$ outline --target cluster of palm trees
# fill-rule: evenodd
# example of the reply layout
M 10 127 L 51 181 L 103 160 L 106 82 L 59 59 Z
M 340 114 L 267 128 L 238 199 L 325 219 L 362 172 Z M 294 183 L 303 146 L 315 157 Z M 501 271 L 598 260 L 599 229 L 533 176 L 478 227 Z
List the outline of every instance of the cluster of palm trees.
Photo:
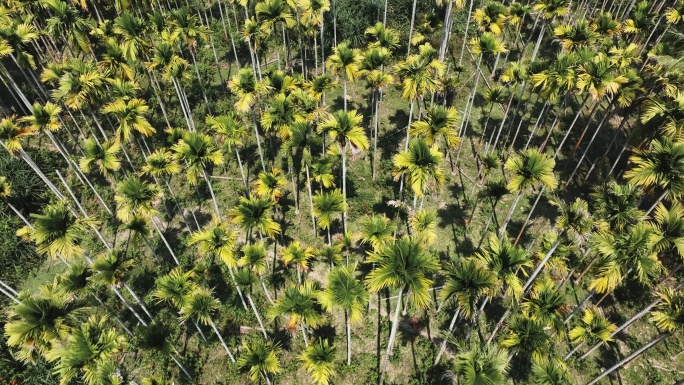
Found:
M 160 383 L 170 359 L 178 368 L 176 380 L 195 384 L 200 371 L 188 366 L 187 338 L 197 339 L 197 350 L 207 349 L 215 336 L 234 370 L 243 369 L 253 381 L 272 383 L 284 375 L 281 360 L 294 357 L 317 385 L 335 382 L 341 371 L 335 341 L 320 330 L 330 323 L 345 337 L 346 365 L 354 364 L 353 341 L 370 328 L 371 312 L 390 321 L 389 329 L 377 322 L 377 382 L 402 381 L 391 368 L 403 322 L 418 319 L 428 325 L 429 365 L 448 370 L 468 384 L 503 383 L 510 376 L 539 384 L 596 383 L 684 327 L 684 293 L 678 283 L 684 250 L 684 136 L 682 128 L 684 67 L 679 57 L 684 4 L 667 2 L 538 0 L 533 2 L 440 2 L 416 27 L 414 0 L 409 33 L 385 19 L 366 29 L 362 47 L 337 40 L 335 15 L 325 23 L 331 4 L 325 0 L 187 3 L 73 2 L 42 0 L 35 2 L 4 1 L 0 5 L 0 74 L 12 112 L 0 119 L 0 141 L 7 154 L 31 169 L 44 183 L 52 199 L 40 212 L 27 212 L 11 191 L 23 181 L 0 175 L 0 199 L 25 225 L 16 234 L 36 246 L 36 253 L 62 261 L 65 271 L 33 292 L 18 290 L 0 280 L 0 293 L 11 301 L 4 333 L 17 360 L 48 362 L 63 385 L 75 379 L 86 384 Z M 648 314 L 658 330 L 652 339 L 591 379 L 565 362 L 580 363 L 601 348 L 622 354 L 619 333 Z M 638 286 L 642 309 L 621 303 L 617 292 Z M 138 372 L 132 353 L 158 358 L 152 370 Z M 635 313 L 619 326 L 606 300 Z M 40 146 L 57 155 L 50 166 L 35 159 Z M 364 202 L 370 189 L 388 194 L 379 202 Z M 283 329 L 292 333 L 296 345 L 283 344 Z M 467 25 L 455 26 L 454 17 L 463 12 Z

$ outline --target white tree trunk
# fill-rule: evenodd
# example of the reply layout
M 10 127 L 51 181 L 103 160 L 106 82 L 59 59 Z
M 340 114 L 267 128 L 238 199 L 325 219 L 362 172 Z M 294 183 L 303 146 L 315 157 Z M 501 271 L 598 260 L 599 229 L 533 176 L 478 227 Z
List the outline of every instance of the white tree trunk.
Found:
M 232 362 L 235 363 L 236 361 L 234 357 L 227 346 L 224 340 L 214 322 L 212 319 L 209 319 L 209 322 L 212 328 L 217 336 Z
M 433 366 L 437 365 L 446 349 L 448 338 L 450 337 L 457 320 L 460 313 L 460 309 L 461 308 L 457 309 L 452 318 L 449 326 L 448 331 L 445 335 L 439 351 L 435 359 Z
M 606 370 L 599 375 L 586 385 L 592 385 L 596 383 L 600 380 L 614 371 L 620 368 L 647 350 L 661 342 L 671 335 L 673 333 L 664 333 L 657 338 L 653 340 L 636 351 L 607 370 Z

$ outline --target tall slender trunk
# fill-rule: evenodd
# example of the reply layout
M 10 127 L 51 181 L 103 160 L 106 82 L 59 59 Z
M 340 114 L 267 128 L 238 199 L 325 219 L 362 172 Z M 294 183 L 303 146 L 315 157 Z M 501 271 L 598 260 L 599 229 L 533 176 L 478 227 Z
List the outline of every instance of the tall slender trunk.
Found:
M 505 320 L 511 313 L 511 308 L 509 307 L 504 313 L 497 323 L 495 324 L 495 328 L 494 328 L 486 342 L 486 345 L 489 345 L 496 335 L 498 331 L 503 324 Z
M 458 65 L 460 68 L 462 65 L 463 57 L 464 53 L 466 50 L 466 46 L 469 28 L 471 20 L 470 16 L 472 13 L 474 2 L 474 0 L 470 0 L 469 10 L 468 11 L 466 19 L 466 25 L 463 38 L 462 46 L 459 58 Z
M 632 317 L 619 327 L 611 333 L 611 338 L 613 337 L 625 329 L 637 320 L 649 313 L 651 309 L 657 305 L 661 301 L 659 299 L 652 302 L 643 309 L 638 313 Z M 601 346 L 604 343 L 599 342 L 577 359 L 582 360 L 588 356 Z
M 151 314 L 145 305 L 135 293 L 132 289 L 128 284 L 124 282 L 123 285 L 136 302 L 146 314 L 149 317 L 150 321 L 153 321 L 153 318 Z
M 374 131 L 373 157 L 372 172 L 372 179 L 375 180 L 377 173 L 376 169 L 377 167 L 377 148 L 379 129 L 379 110 L 381 94 L 382 90 L 379 87 L 375 94 L 374 109 L 375 111 L 372 130 Z
M 413 99 L 411 102 L 409 114 L 409 119 L 408 124 L 406 128 L 406 136 L 405 140 L 404 151 L 408 151 L 410 138 L 410 130 L 409 130 L 412 120 L 413 116 L 414 104 Z M 400 202 L 404 201 L 403 200 L 403 195 L 404 181 L 405 177 L 403 173 L 400 178 L 399 199 Z
M 269 338 L 261 318 L 257 309 L 250 294 L 246 294 L 246 296 L 255 315 L 260 326 L 262 332 L 264 336 L 264 338 L 268 340 Z
M 582 164 L 587 154 L 598 134 L 604 123 L 609 115 L 607 110 L 602 119 L 593 134 L 579 161 L 578 160 L 576 166 L 565 184 L 566 189 L 570 183 Z M 577 147 L 579 144 L 579 139 L 578 141 Z
M 384 381 L 384 377 L 387 365 L 388 365 L 390 357 L 392 353 L 393 347 L 394 342 L 398 328 L 401 307 L 402 303 L 402 299 L 404 287 L 400 287 L 395 310 L 394 318 L 392 321 L 392 326 L 388 343 L 384 358 L 381 364 L 380 381 L 380 385 L 382 385 Z
M 499 238 L 503 238 L 504 235 L 507 227 L 510 221 L 514 211 L 522 195 L 523 191 L 521 189 L 517 194 L 513 201 L 511 206 L 509 209 L 503 224 L 502 225 L 499 230 L 498 233 Z
M 271 305 L 274 305 L 274 302 L 266 286 L 263 276 L 260 275 L 259 277 L 262 287 L 267 298 L 267 299 Z
M 305 166 L 306 175 L 307 179 L 307 188 L 309 200 L 311 214 L 313 229 L 313 233 L 316 234 L 317 232 L 316 223 L 316 219 L 314 213 L 314 207 L 312 197 L 312 190 L 310 172 L 308 162 Z
M 31 224 L 23 214 L 15 207 L 9 201 L 5 201 L 5 205 L 6 203 L 10 208 L 22 221 L 25 225 L 31 229 L 33 229 L 33 227 Z
M 667 338 L 673 334 L 671 333 L 664 333 L 647 344 L 643 346 L 636 351 L 607 370 L 604 371 L 586 385 L 593 385 L 606 376 L 610 374 L 617 369 L 628 363 L 638 356 Z
M 303 338 L 305 345 L 305 347 L 309 347 L 307 334 L 306 332 L 306 329 L 303 322 L 300 322 L 300 329 L 302 333 Z
M 582 113 L 583 108 L 590 95 L 586 95 L 584 99 L 579 108 L 576 114 L 574 119 L 571 124 L 567 129 L 565 134 L 563 138 L 556 149 L 553 159 L 557 157 L 561 150 L 565 142 L 569 136 L 574 126 Z M 597 102 L 590 113 L 590 116 L 593 116 L 594 110 L 598 104 Z
M 214 322 L 210 317 L 209 322 L 210 324 L 217 337 L 219 338 L 221 344 L 226 352 L 233 363 L 237 362 L 236 361 L 234 357 L 230 351 L 224 340 Z
M 589 178 L 596 166 L 607 156 L 617 139 L 621 132 L 623 127 L 627 121 L 626 116 L 623 116 L 621 120 L 620 124 L 616 130 L 610 143 L 606 147 L 605 151 L 591 166 L 584 178 L 585 182 Z M 634 133 L 633 132 L 628 135 L 627 143 Z
M 162 241 L 165 245 L 177 266 L 181 266 L 174 252 L 172 247 L 171 247 L 156 221 L 158 219 L 155 217 L 151 217 L 150 220 L 156 230 Z
M 348 312 L 345 309 L 344 313 L 345 323 L 346 328 L 347 348 L 347 365 L 349 366 L 351 363 L 351 330 L 349 316 Z
M 132 306 L 125 298 L 120 291 L 116 287 L 112 285 L 111 289 L 121 301 L 131 312 L 135 317 L 143 326 L 147 327 L 148 325 L 142 318 L 135 310 Z
M 235 286 L 242 303 L 244 309 L 247 310 L 247 306 L 245 302 L 243 293 L 239 285 L 238 284 L 234 274 L 234 268 L 230 267 L 228 269 L 232 281 Z
M 221 218 L 220 210 L 219 209 L 218 202 L 213 189 L 212 184 L 208 176 L 207 172 L 203 169 L 202 171 L 204 179 L 207 184 L 212 200 L 214 206 L 215 212 L 218 218 Z
M 552 256 L 556 249 L 560 244 L 564 235 L 563 233 L 557 235 L 557 239 L 549 250 L 544 257 L 532 274 L 531 274 L 523 287 L 523 292 L 526 293 L 532 286 L 532 284 L 538 275 L 544 267 L 549 258 Z
M 413 0 L 411 17 L 409 33 L 408 39 L 408 43 L 407 56 L 411 55 L 410 54 L 411 48 L 411 42 L 413 34 L 414 27 L 415 21 L 415 17 L 417 4 L 417 0 Z
M 182 364 L 179 360 L 179 359 L 174 356 L 173 354 L 169 354 L 169 355 L 177 366 L 181 369 L 186 376 L 192 381 L 193 378 L 192 377 L 187 370 Z
M 658 198 L 654 203 L 645 213 L 646 216 L 649 216 L 653 210 L 657 207 L 659 203 L 661 203 L 668 193 L 668 190 L 665 190 Z
M 18 298 L 18 292 L 12 288 L 12 287 L 0 280 L 0 293 L 4 294 L 14 302 L 18 304 L 21 304 L 21 302 Z
M 439 53 L 438 57 L 440 61 L 444 61 L 444 59 L 448 42 L 448 39 L 450 35 L 450 31 L 452 15 L 453 0 L 449 0 L 446 7 L 445 16 L 441 38 Z
M 580 341 L 566 356 L 565 355 L 563 359 L 564 363 L 566 361 L 573 355 L 583 346 L 584 346 L 584 341 Z
M 347 110 L 347 100 L 348 96 L 347 87 L 347 81 L 346 76 L 345 74 L 343 81 L 343 103 L 344 111 L 346 114 Z
M 447 332 L 444 337 L 444 338 L 434 362 L 433 366 L 436 366 L 439 362 L 441 357 L 445 351 L 447 346 L 448 338 L 450 337 L 457 320 L 458 320 L 461 309 L 459 307 L 454 313 L 452 318 Z
M 526 227 L 540 200 L 547 186 L 543 186 L 542 188 L 537 195 L 537 196 L 531 208 L 530 209 L 526 218 L 522 225 L 520 230 L 515 240 L 513 245 L 516 247 Z
M 345 144 L 342 150 L 342 182 L 343 186 L 342 190 L 343 194 L 344 209 L 342 213 L 343 231 L 345 234 L 348 228 L 347 225 L 347 194 L 346 190 L 347 184 L 346 182 L 347 178 L 347 157 L 346 153 L 347 149 L 347 144 L 345 140 Z
M 564 325 L 565 323 L 567 325 L 570 321 L 589 300 L 596 294 L 596 290 L 592 290 L 573 310 L 564 321 Z
M 260 139 L 256 117 L 254 110 L 252 110 L 252 117 L 254 128 L 255 136 L 259 153 L 260 161 L 261 161 L 262 171 L 266 172 L 265 164 L 263 156 L 263 152 Z
M 540 32 L 539 31 L 539 36 L 534 48 L 530 61 L 533 62 L 535 59 L 539 50 L 541 43 L 543 39 L 546 26 L 546 22 L 542 22 L 542 26 Z

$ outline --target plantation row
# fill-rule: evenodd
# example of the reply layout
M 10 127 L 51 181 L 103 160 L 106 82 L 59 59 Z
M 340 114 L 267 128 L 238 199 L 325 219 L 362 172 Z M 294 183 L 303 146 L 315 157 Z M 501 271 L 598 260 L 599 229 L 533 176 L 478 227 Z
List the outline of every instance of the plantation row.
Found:
M 0 288 L 4 337 L 0 345 L 0 384 L 198 384 L 257 383 L 528 384 L 608 384 L 617 376 L 624 383 L 674 383 L 683 362 L 684 292 L 680 286 L 684 241 L 684 66 L 681 62 L 684 2 L 537 0 L 533 2 L 460 1 L 371 3 L 340 0 L 162 2 L 6 1 L 0 2 L 0 78 L 2 82 L 0 145 Z

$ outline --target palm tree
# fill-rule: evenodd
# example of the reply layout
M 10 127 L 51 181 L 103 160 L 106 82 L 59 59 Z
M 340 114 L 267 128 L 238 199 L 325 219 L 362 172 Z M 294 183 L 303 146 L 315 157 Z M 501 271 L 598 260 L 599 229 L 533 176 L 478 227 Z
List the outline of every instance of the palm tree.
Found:
M 361 73 L 360 66 L 363 60 L 363 57 L 358 49 L 350 48 L 349 43 L 347 42 L 342 42 L 334 47 L 333 54 L 328 57 L 326 65 L 333 75 L 338 76 L 341 74 L 343 78 L 343 99 L 344 113 L 347 113 L 347 85 L 348 81 L 355 81 Z
M 276 206 L 283 193 L 283 189 L 287 184 L 282 174 L 282 170 L 273 166 L 270 172 L 260 172 L 257 179 L 254 183 L 254 194 L 259 198 L 271 200 Z
M 362 115 L 355 110 L 349 112 L 343 111 L 338 111 L 333 114 L 331 118 L 323 122 L 319 127 L 319 131 L 327 131 L 333 140 L 337 140 L 339 150 L 342 155 L 342 192 L 344 207 L 342 212 L 343 226 L 345 232 L 347 228 L 346 222 L 347 202 L 346 186 L 347 172 L 347 154 L 348 146 L 351 146 L 352 152 L 362 151 L 368 149 L 369 145 L 369 141 L 360 125 L 363 119 Z
M 446 108 L 442 106 L 436 105 L 426 110 L 426 119 L 413 122 L 410 128 L 410 135 L 416 137 L 422 137 L 427 144 L 431 146 L 436 143 L 444 146 L 447 152 L 458 145 L 460 141 L 457 130 L 458 113 L 456 109 L 452 107 Z
M 509 365 L 506 355 L 506 350 L 479 346 L 479 345 L 466 352 L 459 354 L 455 360 L 455 371 L 456 375 L 463 378 L 462 384 L 469 385 L 498 384 L 503 383 L 508 370 Z
M 588 343 L 592 345 L 597 344 L 606 345 L 613 340 L 612 335 L 616 328 L 616 326 L 608 321 L 603 314 L 598 308 L 585 309 L 581 319 L 581 323 L 573 328 L 569 333 L 570 340 L 577 345 L 562 359 L 566 361 L 582 346 Z
M 517 303 L 518 298 L 523 294 L 523 286 L 519 273 L 525 273 L 525 269 L 531 267 L 532 261 L 527 254 L 525 250 L 511 243 L 506 236 L 501 239 L 492 234 L 489 239 L 489 244 L 483 250 L 476 254 L 476 258 L 490 271 L 494 272 L 499 283 L 496 287 L 497 291 L 514 303 Z M 494 295 L 494 293 L 485 297 L 475 317 L 477 319 L 482 312 L 486 304 Z M 501 325 L 500 321 L 495 327 L 489 339 L 491 341 Z M 502 317 L 502 321 L 511 313 L 507 310 Z
M 506 161 L 505 168 L 513 173 L 508 184 L 508 189 L 513 192 L 516 192 L 516 196 L 499 231 L 499 237 L 503 236 L 509 223 L 520 198 L 525 190 L 533 186 L 540 185 L 544 188 L 552 189 L 557 186 L 557 181 L 553 173 L 553 169 L 555 165 L 555 161 L 544 154 L 541 154 L 535 150 L 530 149 L 522 152 L 518 155 Z
M 326 0 L 303 0 L 300 2 L 301 10 L 301 17 L 300 21 L 306 26 L 312 27 L 319 26 L 320 28 L 321 60 L 325 62 L 323 37 L 324 25 L 324 13 L 330 10 L 330 1 Z M 317 41 L 314 34 L 314 46 L 315 64 L 316 72 L 318 72 L 318 54 Z M 334 20 L 335 25 L 336 27 L 336 20 Z M 323 66 L 323 73 L 324 71 L 324 64 Z
M 440 294 L 440 298 L 443 304 L 448 301 L 454 299 L 457 306 L 435 360 L 434 365 L 438 364 L 442 355 L 446 348 L 447 342 L 461 314 L 466 318 L 471 318 L 477 309 L 477 304 L 480 298 L 486 293 L 495 288 L 497 281 L 495 273 L 484 266 L 480 260 L 468 258 L 462 260 L 457 264 L 449 264 L 444 268 L 444 272 L 447 276 L 447 280 Z
M 36 295 L 22 297 L 20 302 L 12 308 L 4 328 L 8 346 L 18 349 L 15 357 L 24 362 L 34 362 L 42 356 L 49 352 L 57 341 L 67 339 L 72 330 L 80 325 L 82 317 L 89 312 L 83 299 L 75 299 L 70 295 L 59 290 L 49 283 Z
M 276 26 L 280 22 L 283 33 L 283 39 L 282 43 L 287 53 L 286 64 L 288 64 L 290 59 L 289 48 L 285 46 L 287 43 L 285 33 L 285 27 L 290 28 L 294 26 L 296 22 L 290 11 L 288 4 L 282 0 L 265 0 L 255 5 L 255 13 L 262 23 L 261 27 L 262 33 L 268 33 L 268 31 L 272 30 L 274 35 L 277 35 Z
M 264 280 L 264 276 L 268 270 L 268 254 L 265 246 L 263 242 L 257 242 L 250 245 L 244 245 L 242 248 L 242 252 L 243 256 L 237 261 L 238 266 L 243 267 L 248 266 L 251 270 L 251 271 L 259 277 L 261 285 L 268 300 L 271 305 L 274 303 L 267 288 Z
M 270 99 L 268 108 L 263 113 L 261 119 L 261 125 L 267 133 L 274 131 L 284 140 L 290 139 L 292 133 L 291 126 L 297 122 L 303 122 L 304 118 L 301 114 L 294 102 L 294 97 L 283 93 L 278 93 Z
M 80 375 L 85 384 L 91 385 L 109 384 L 112 378 L 117 378 L 116 369 L 113 361 L 116 355 L 128 346 L 126 338 L 120 335 L 112 328 L 106 326 L 108 319 L 104 317 L 91 316 L 85 323 L 74 329 L 64 346 L 56 347 L 47 354 L 48 361 L 58 361 L 53 372 L 60 377 L 60 384 L 66 384 Z M 118 384 L 118 379 L 113 381 Z
M 24 223 L 29 229 L 33 226 L 30 223 L 26 218 L 10 201 L 13 195 L 12 186 L 7 180 L 6 176 L 0 176 L 0 201 L 4 202 Z
M 330 379 L 335 376 L 336 373 L 334 367 L 335 348 L 329 344 L 328 340 L 323 340 L 319 339 L 319 341 L 306 348 L 299 359 L 303 362 L 303 367 L 309 372 L 313 380 L 316 385 L 327 385 L 330 383 Z
M 313 198 L 314 214 L 316 217 L 318 226 L 326 230 L 328 235 L 328 245 L 331 245 L 332 240 L 330 230 L 332 225 L 333 215 L 340 213 L 344 213 L 347 209 L 347 205 L 344 200 L 344 197 L 338 188 L 332 191 L 320 193 L 318 191 Z
M 94 166 L 99 173 L 108 178 L 113 177 L 113 173 L 120 170 L 121 164 L 117 156 L 121 148 L 119 143 L 113 140 L 107 141 L 101 145 L 97 143 L 95 137 L 87 139 L 84 143 L 84 155 L 79 162 L 79 166 L 84 173 L 90 173 Z
M 419 197 L 423 198 L 429 187 L 433 184 L 437 190 L 444 184 L 444 175 L 441 169 L 441 165 L 443 156 L 434 144 L 431 148 L 423 139 L 416 139 L 409 145 L 409 150 L 395 155 L 393 159 L 394 166 L 393 173 L 395 180 L 405 177 L 406 182 L 411 188 L 414 194 L 413 209 L 415 212 L 417 199 Z
M 180 166 L 177 160 L 172 153 L 165 148 L 159 148 L 148 155 L 145 162 L 140 171 L 141 175 L 151 176 L 160 187 L 162 187 L 162 181 L 170 195 L 174 201 L 177 210 L 179 211 L 188 231 L 192 231 L 188 221 L 175 193 L 169 182 L 170 178 L 174 175 L 180 173 Z M 198 230 L 200 226 L 194 213 L 195 212 L 191 212 L 195 221 L 195 225 Z
M 660 334 L 654 339 L 637 350 L 610 368 L 604 371 L 590 382 L 587 385 L 593 385 L 603 378 L 631 361 L 647 350 L 658 344 L 677 331 L 681 330 L 684 326 L 682 319 L 684 319 L 684 296 L 670 289 L 665 289 L 658 293 L 661 298 L 661 303 L 657 306 L 657 310 L 653 311 L 651 315 L 652 320 L 661 331 L 665 332 Z
M 529 298 L 524 299 L 521 308 L 527 317 L 543 322 L 547 327 L 551 329 L 558 338 L 562 338 L 565 334 L 564 317 L 568 310 L 565 298 L 554 280 L 548 274 L 535 281 Z
M 438 224 L 437 220 L 438 218 L 436 210 L 428 210 L 420 209 L 414 213 L 409 222 L 409 227 L 413 237 L 419 240 L 427 246 L 432 245 L 438 238 L 436 229 Z
M 293 241 L 288 247 L 283 250 L 282 258 L 285 265 L 294 264 L 297 271 L 298 284 L 302 285 L 302 278 L 301 273 L 307 271 L 309 267 L 309 261 L 315 256 L 313 248 L 309 246 L 307 247 L 302 247 L 299 241 Z
M 179 358 L 180 354 L 171 342 L 171 336 L 175 328 L 169 323 L 165 323 L 153 322 L 146 328 L 142 330 L 142 335 L 139 339 L 136 345 L 141 349 L 169 356 L 190 381 L 194 380 L 185 367 L 184 367 Z
M 90 278 L 93 282 L 109 288 L 114 292 L 119 299 L 131 312 L 142 325 L 146 327 L 148 325 L 123 295 L 119 289 L 122 285 L 141 307 L 149 318 L 153 318 L 148 310 L 129 285 L 125 281 L 125 277 L 128 272 L 134 265 L 134 261 L 126 258 L 125 252 L 120 249 L 115 249 L 99 255 L 94 262 L 88 260 L 92 265 L 94 273 Z
M 91 227 L 98 223 L 92 219 L 86 218 L 77 218 L 64 201 L 45 206 L 41 214 L 30 214 L 34 218 L 33 229 L 28 229 L 20 230 L 20 235 L 26 235 L 36 242 L 38 254 L 45 254 L 54 259 L 59 258 L 66 262 L 71 261 L 80 256 L 84 253 L 84 249 L 81 245 L 84 237 L 89 231 Z
M 537 319 L 529 318 L 523 315 L 515 315 L 507 325 L 508 333 L 506 339 L 501 342 L 500 346 L 504 348 L 511 349 L 508 358 L 508 362 L 518 353 L 523 353 L 524 355 L 532 358 L 534 362 L 542 362 L 546 360 L 551 350 L 551 336 L 545 332 L 546 324 L 542 321 Z
M 654 211 L 652 224 L 654 231 L 651 240 L 654 250 L 660 253 L 675 253 L 680 257 L 684 257 L 684 207 L 678 201 L 674 201 L 668 210 L 661 202 Z
M 607 223 L 610 230 L 619 232 L 640 222 L 645 221 L 647 217 L 642 211 L 637 208 L 642 195 L 638 187 L 630 183 L 620 184 L 613 181 L 598 188 L 591 196 L 592 210 L 596 218 L 600 218 Z
M 288 315 L 287 329 L 293 333 L 298 326 L 301 330 L 306 348 L 309 346 L 307 336 L 306 327 L 315 327 L 321 324 L 323 320 L 319 312 L 319 305 L 317 301 L 318 293 L 318 287 L 313 281 L 307 281 L 303 285 L 293 286 L 286 288 L 281 298 L 275 302 L 274 306 L 270 308 L 268 314 L 272 320 L 282 315 Z
M 237 262 L 234 253 L 237 241 L 238 235 L 228 227 L 228 224 L 215 217 L 210 225 L 206 228 L 192 234 L 188 240 L 188 245 L 192 245 L 199 244 L 199 251 L 202 256 L 209 254 L 214 258 L 218 257 L 230 268 L 236 268 Z
M 436 91 L 439 86 L 442 77 L 444 73 L 444 65 L 441 61 L 436 60 L 430 55 L 410 55 L 405 60 L 394 66 L 394 72 L 400 79 L 403 83 L 402 94 L 402 98 L 409 101 L 410 105 L 408 123 L 406 129 L 406 138 L 404 151 L 408 150 L 410 134 L 409 128 L 413 120 L 413 112 L 415 103 L 427 93 Z M 427 50 L 424 45 L 420 50 Z
M 247 231 L 247 239 L 250 244 L 252 241 L 252 232 L 255 227 L 259 232 L 272 238 L 281 233 L 281 228 L 279 224 L 272 219 L 270 214 L 274 204 L 270 199 L 263 198 L 259 198 L 250 195 L 249 198 L 241 197 L 237 206 L 228 213 L 231 218 L 231 222 L 237 224 L 241 228 Z
M 366 285 L 371 292 L 376 293 L 384 289 L 398 289 L 398 297 L 395 312 L 388 344 L 381 367 L 381 376 L 380 383 L 382 384 L 386 367 L 393 349 L 399 322 L 399 313 L 402 306 L 404 293 L 410 293 L 410 300 L 414 307 L 421 309 L 428 307 L 431 301 L 429 291 L 433 283 L 429 276 L 438 270 L 439 265 L 435 256 L 425 250 L 420 243 L 408 236 L 404 236 L 400 239 L 377 250 L 368 254 L 367 262 L 376 264 L 376 268 L 365 278 Z
M 318 183 L 320 193 L 323 193 L 323 188 L 330 188 L 335 187 L 335 177 L 332 170 L 333 160 L 328 157 L 324 157 L 314 161 L 311 165 L 312 180 Z
M 21 144 L 21 139 L 26 136 L 34 135 L 34 133 L 28 126 L 19 125 L 15 116 L 10 116 L 0 120 L 0 144 L 11 156 L 20 158 L 32 169 L 59 199 L 64 199 L 64 196 L 46 176 L 42 170 L 38 166 L 24 150 Z
M 129 141 L 134 130 L 147 138 L 156 132 L 154 128 L 143 115 L 149 110 L 149 106 L 141 99 L 134 99 L 126 100 L 118 99 L 111 103 L 106 105 L 102 108 L 102 112 L 111 114 L 115 116 L 119 122 L 119 125 L 116 132 L 116 136 L 120 143 L 125 143 Z
M 466 136 L 465 132 L 466 132 L 469 119 L 472 112 L 472 108 L 474 104 L 479 81 L 480 77 L 485 77 L 481 70 L 482 61 L 485 57 L 489 57 L 503 53 L 508 51 L 501 38 L 490 32 L 485 32 L 478 38 L 471 39 L 469 43 L 471 45 L 473 54 L 478 55 L 478 59 L 475 72 L 475 80 L 472 93 L 468 101 L 464 115 L 467 118 L 462 121 L 463 132 L 463 136 Z
M 373 140 L 373 176 L 375 176 L 375 172 L 377 156 L 377 145 L 378 141 L 380 113 L 379 114 L 381 96 L 383 87 L 393 84 L 395 80 L 394 77 L 380 70 L 375 69 L 365 74 L 365 78 L 367 85 L 371 90 L 372 108 L 372 127 L 371 132 Z
M 636 278 L 642 285 L 649 286 L 654 279 L 658 277 L 663 270 L 663 266 L 657 257 L 657 253 L 653 248 L 651 240 L 653 231 L 646 223 L 640 223 L 622 232 L 615 234 L 607 231 L 599 232 L 590 240 L 592 248 L 596 250 L 599 256 L 594 266 L 596 272 L 589 286 L 591 296 L 594 292 L 605 293 L 604 298 L 632 273 L 636 273 Z M 576 308 L 580 308 L 583 302 Z M 601 302 L 602 298 L 597 304 Z
M 212 130 L 220 136 L 220 140 L 224 146 L 224 151 L 229 151 L 234 150 L 241 174 L 242 179 L 245 186 L 246 194 L 249 190 L 247 180 L 240 155 L 239 147 L 243 145 L 242 141 L 248 137 L 248 132 L 246 127 L 242 121 L 236 116 L 232 114 L 216 116 L 218 117 L 207 116 L 206 122 Z
M 550 202 L 559 208 L 560 213 L 556 220 L 556 228 L 560 231 L 555 242 L 540 262 L 523 287 L 524 292 L 530 288 L 536 277 L 541 271 L 558 246 L 559 246 L 563 238 L 568 235 L 573 235 L 577 240 L 582 241 L 588 234 L 593 224 L 590 213 L 588 211 L 588 206 L 587 202 L 578 198 L 570 205 L 556 198 Z
M 371 246 L 373 250 L 377 250 L 387 244 L 392 242 L 394 238 L 395 226 L 385 215 L 380 216 L 378 215 L 371 215 L 371 216 L 361 219 L 360 223 L 361 229 L 361 241 Z
M 674 142 L 666 137 L 653 140 L 649 149 L 636 150 L 634 154 L 630 157 L 630 161 L 634 166 L 625 172 L 624 177 L 632 184 L 647 189 L 653 189 L 658 188 L 664 190 L 653 205 L 645 212 L 648 216 L 664 198 L 668 197 L 672 200 L 679 198 L 684 192 L 684 143 L 678 142 Z
M 322 262 L 329 264 L 331 269 L 336 265 L 340 264 L 342 260 L 342 250 L 343 248 L 341 242 L 336 244 L 327 246 L 320 248 L 316 254 L 316 257 Z M 348 261 L 348 255 L 346 255 L 347 259 Z
M 201 255 L 210 254 L 214 260 L 218 256 L 224 264 L 225 263 L 228 269 L 239 296 L 245 309 L 247 308 L 241 288 L 236 281 L 234 273 L 237 263 L 234 253 L 237 241 L 238 235 L 230 229 L 226 223 L 215 217 L 210 225 L 206 228 L 192 234 L 187 242 L 188 246 L 198 244 Z
M 209 176 L 208 170 L 223 163 L 223 156 L 220 150 L 216 148 L 214 142 L 210 136 L 200 133 L 186 133 L 178 142 L 171 147 L 171 150 L 175 152 L 175 156 L 177 160 L 183 162 L 187 169 L 187 177 L 190 185 L 197 185 L 197 176 L 201 175 L 207 184 L 212 198 L 216 215 L 221 216 L 217 200 Z
M 177 266 L 180 264 L 172 248 L 157 223 L 157 211 L 155 206 L 161 200 L 162 194 L 161 189 L 156 185 L 144 182 L 136 176 L 131 176 L 116 185 L 116 194 L 114 198 L 117 204 L 117 210 L 116 217 L 123 221 L 127 222 L 137 216 L 147 219 L 152 223 L 173 259 Z
M 534 61 L 535 60 L 543 39 L 545 30 L 549 20 L 565 15 L 569 5 L 569 0 L 539 0 L 533 4 L 533 10 L 537 12 L 539 17 L 543 19 L 541 28 L 538 39 L 535 45 L 530 61 Z
M 537 385 L 571 385 L 570 377 L 564 364 L 555 360 L 550 360 L 540 363 L 533 363 L 532 368 L 532 384 Z
M 213 320 L 212 316 L 219 306 L 219 301 L 213 297 L 211 290 L 197 286 L 188 296 L 187 302 L 185 304 L 180 310 L 181 320 L 193 319 L 204 325 L 211 325 L 214 332 L 219 339 L 222 345 L 232 362 L 237 362 L 225 342 Z
M 180 313 L 181 309 L 187 306 L 192 293 L 197 287 L 193 279 L 193 271 L 184 272 L 179 266 L 170 271 L 167 275 L 162 276 L 157 279 L 155 285 L 156 288 L 152 294 L 158 303 L 165 302 L 172 305 Z M 206 342 L 206 337 L 197 323 L 196 320 L 192 319 L 193 324 L 204 341 Z
M 281 370 L 279 361 L 277 356 L 280 351 L 279 345 L 259 340 L 244 345 L 244 352 L 238 357 L 238 366 L 241 368 L 247 368 L 249 372 L 252 382 L 258 382 L 261 375 L 269 385 L 271 385 L 270 375 L 279 373 Z
M 264 92 L 264 84 L 256 79 L 254 71 L 247 68 L 242 68 L 232 80 L 228 82 L 228 86 L 231 91 L 236 94 L 237 100 L 234 105 L 237 111 L 241 113 L 251 112 L 255 135 L 259 152 L 260 159 L 263 171 L 265 171 L 265 166 L 262 147 L 257 125 L 256 113 L 253 108 L 259 97 L 260 93 Z
M 331 312 L 335 309 L 343 310 L 345 321 L 347 340 L 347 365 L 351 365 L 351 323 L 359 323 L 362 319 L 362 310 L 368 302 L 369 296 L 362 283 L 356 277 L 356 265 L 342 267 L 337 267 L 331 270 L 327 276 L 327 284 L 325 289 L 320 294 L 318 298 L 319 302 L 324 309 Z
M 245 296 L 251 308 L 255 315 L 257 321 L 264 337 L 264 338 L 269 339 L 266 329 L 264 325 L 261 317 L 251 294 L 253 285 L 256 281 L 256 277 L 250 269 L 245 267 L 237 270 L 234 276 L 235 283 L 237 287 L 245 291 Z

